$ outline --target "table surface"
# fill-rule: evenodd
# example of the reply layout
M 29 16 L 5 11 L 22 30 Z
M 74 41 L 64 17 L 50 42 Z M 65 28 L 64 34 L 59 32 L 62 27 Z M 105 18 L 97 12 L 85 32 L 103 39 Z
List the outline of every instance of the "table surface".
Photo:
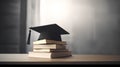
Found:
M 0 54 L 0 62 L 1 64 L 10 63 L 15 63 L 24 64 L 22 63 L 27 64 L 59 64 L 57 63 L 62 64 L 71 64 L 74 63 L 72 64 L 88 63 L 86 64 L 91 63 L 111 63 L 109 64 L 114 63 L 120 63 L 120 55 L 72 55 L 71 57 L 61 58 L 52 59 L 42 58 L 34 58 L 28 57 L 28 54 Z

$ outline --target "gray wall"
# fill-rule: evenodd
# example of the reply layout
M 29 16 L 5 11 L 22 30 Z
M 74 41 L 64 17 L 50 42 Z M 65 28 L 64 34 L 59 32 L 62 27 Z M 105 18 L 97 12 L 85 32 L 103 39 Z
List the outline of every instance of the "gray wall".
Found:
M 70 33 L 73 33 L 73 36 L 71 41 L 73 53 L 91 54 L 120 54 L 120 23 L 119 21 L 120 17 L 120 11 L 119 13 L 120 9 L 120 1 L 118 0 L 86 0 L 86 2 L 82 3 L 79 0 L 73 4 L 78 3 L 77 7 L 78 6 L 83 6 L 80 4 L 83 4 L 86 9 L 88 7 L 89 7 L 88 11 L 82 12 L 84 13 L 79 13 L 80 11 L 78 7 L 75 11 L 77 11 L 74 16 L 77 16 L 75 15 L 82 17 L 80 18 L 76 21 L 74 22 L 72 30 L 74 31 Z M 81 11 L 85 11 L 83 10 L 85 9 L 81 10 Z M 84 5 L 89 5 L 87 6 Z
M 56 23 L 62 27 L 69 32 L 70 32 L 70 35 L 62 35 L 62 39 L 65 41 L 67 41 L 69 50 L 71 50 L 73 54 L 120 54 L 120 17 L 120 0 L 40 0 L 40 7 L 36 6 L 41 9 L 39 10 L 36 9 L 36 11 L 40 10 L 40 14 L 35 14 L 35 16 L 40 17 L 40 22 L 32 22 L 33 25 L 42 25 L 47 24 Z M 37 37 L 36 35 L 35 37 Z
M 25 7 L 26 0 L 0 0 L 0 53 L 25 53 L 26 51 L 26 29 L 25 31 L 26 27 L 26 7 L 25 9 L 26 5 Z

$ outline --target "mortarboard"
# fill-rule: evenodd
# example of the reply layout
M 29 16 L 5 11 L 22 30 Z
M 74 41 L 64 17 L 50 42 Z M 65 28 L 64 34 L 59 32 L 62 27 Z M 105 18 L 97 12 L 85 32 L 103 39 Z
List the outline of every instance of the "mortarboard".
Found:
M 39 26 L 35 27 L 30 27 L 29 30 L 30 28 L 29 32 L 27 45 L 28 44 L 30 44 L 30 41 L 31 29 L 39 33 L 40 33 L 40 35 L 38 39 L 38 40 L 45 39 L 54 40 L 58 41 L 62 41 L 61 36 L 61 35 L 66 34 L 70 34 L 62 28 L 56 24 L 50 24 L 48 25 Z

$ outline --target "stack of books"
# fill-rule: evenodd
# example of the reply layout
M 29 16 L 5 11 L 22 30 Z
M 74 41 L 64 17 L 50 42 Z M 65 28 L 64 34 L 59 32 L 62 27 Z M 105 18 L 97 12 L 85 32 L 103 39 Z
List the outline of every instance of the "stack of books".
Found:
M 29 52 L 28 55 L 29 57 L 33 57 L 44 58 L 59 58 L 68 57 L 72 56 L 71 51 L 69 51 L 66 47 L 67 44 L 66 41 L 58 41 L 54 40 L 42 39 L 43 40 L 38 40 L 33 42 L 33 51 Z

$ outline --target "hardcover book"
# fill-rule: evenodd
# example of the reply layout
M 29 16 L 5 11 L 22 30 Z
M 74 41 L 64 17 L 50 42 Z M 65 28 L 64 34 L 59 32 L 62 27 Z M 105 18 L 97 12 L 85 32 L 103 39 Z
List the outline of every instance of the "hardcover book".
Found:
M 46 44 L 44 45 L 51 44 L 57 44 L 66 45 L 66 41 L 58 41 L 54 40 L 42 39 L 43 40 L 38 40 L 33 42 L 34 46 L 36 44 Z
M 50 44 L 48 45 L 33 45 L 33 49 L 65 49 L 67 47 L 65 45 L 55 44 Z
M 35 52 L 29 52 L 28 56 L 30 57 L 43 58 L 59 58 L 68 57 L 72 56 L 70 51 L 67 51 L 63 52 L 51 52 L 47 53 Z
M 48 52 L 65 52 L 69 50 L 67 49 L 33 49 L 33 52 L 45 52 L 43 53 Z

